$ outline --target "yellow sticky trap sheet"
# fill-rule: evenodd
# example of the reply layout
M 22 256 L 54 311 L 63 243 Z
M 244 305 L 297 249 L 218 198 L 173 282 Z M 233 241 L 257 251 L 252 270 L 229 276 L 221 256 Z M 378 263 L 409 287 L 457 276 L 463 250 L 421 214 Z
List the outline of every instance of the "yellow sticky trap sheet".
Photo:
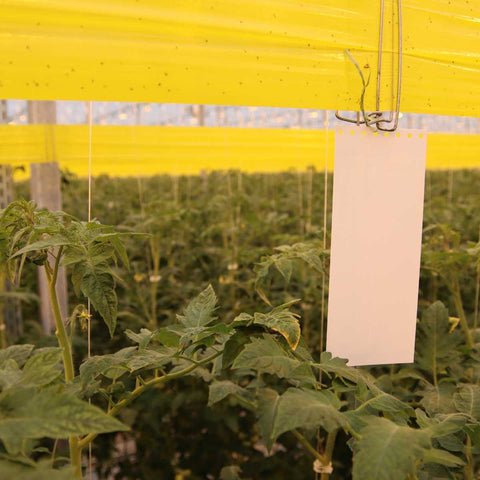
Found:
M 38 0 L 34 1 L 11 0 L 0 2 L 1 29 L 0 34 L 0 98 L 99 100 L 300 107 L 329 109 L 358 110 L 362 84 L 354 65 L 345 55 L 348 48 L 367 78 L 370 73 L 372 81 L 366 95 L 366 109 L 375 110 L 375 93 L 380 5 L 367 0 L 304 0 L 300 1 L 244 0 L 186 0 L 179 2 L 168 0 Z M 409 112 L 471 116 L 480 116 L 480 30 L 478 22 L 479 0 L 403 0 L 403 46 L 402 111 Z M 382 95 L 381 109 L 390 109 L 392 80 L 396 77 L 394 62 L 396 21 L 391 19 L 392 0 L 386 0 Z
M 123 126 L 94 126 L 92 133 L 93 175 L 108 174 L 112 176 L 146 176 L 158 174 L 198 174 L 202 170 L 240 169 L 246 172 L 278 172 L 290 169 L 303 170 L 312 165 L 321 172 L 325 167 L 325 156 L 328 152 L 328 167 L 333 170 L 335 146 L 335 131 L 299 129 L 255 129 L 251 128 Z M 31 162 L 58 161 L 62 168 L 84 177 L 88 174 L 89 129 L 87 125 L 23 125 L 18 126 L 0 125 L 0 163 L 26 167 L 25 173 L 17 172 L 15 178 L 25 178 L 29 174 L 28 167 Z M 429 134 L 427 142 L 427 169 L 447 169 L 480 168 L 480 135 Z M 343 130 L 348 134 L 359 131 L 358 127 L 350 127 Z

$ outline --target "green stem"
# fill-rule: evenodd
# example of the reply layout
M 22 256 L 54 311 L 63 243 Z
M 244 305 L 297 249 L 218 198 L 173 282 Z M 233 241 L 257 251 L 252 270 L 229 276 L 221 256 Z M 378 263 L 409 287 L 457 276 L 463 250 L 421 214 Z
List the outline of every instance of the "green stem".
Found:
M 333 454 L 333 452 L 338 431 L 339 430 L 334 430 L 328 433 L 326 442 L 325 451 L 326 463 L 325 461 L 324 465 L 328 465 L 331 461 Z M 321 480 L 328 480 L 330 475 L 329 473 L 322 473 L 321 476 Z
M 329 461 L 329 459 L 327 462 L 327 457 L 318 452 L 302 434 L 296 430 L 292 430 L 293 435 L 295 436 L 302 445 L 314 458 L 319 460 L 322 464 L 323 465 L 328 465 Z
M 464 468 L 464 476 L 465 480 L 474 480 L 474 466 L 472 460 L 472 449 L 471 440 L 469 436 L 467 434 L 466 438 L 466 442 L 464 451 L 467 462 Z
M 137 386 L 130 394 L 130 395 L 119 402 L 107 413 L 110 416 L 114 416 L 118 414 L 120 410 L 128 405 L 139 396 L 151 387 L 163 384 L 171 380 L 179 378 L 189 373 L 199 367 L 199 366 L 210 362 L 222 354 L 224 352 L 220 351 L 212 355 L 181 370 L 173 373 L 170 373 L 160 377 L 155 377 Z M 90 434 L 79 441 L 79 445 L 80 451 L 96 438 L 98 434 Z
M 56 289 L 56 282 L 58 274 L 60 260 L 62 253 L 62 247 L 60 247 L 52 270 L 47 261 L 45 264 L 45 270 L 47 278 L 51 305 L 56 325 L 56 334 L 60 348 L 62 349 L 62 353 L 65 375 L 65 380 L 67 383 L 73 380 L 74 376 L 73 356 L 72 355 L 71 345 L 65 328 L 60 310 Z M 81 451 L 78 444 L 79 438 L 71 435 L 69 438 L 70 456 L 71 464 L 74 469 L 75 477 L 82 478 Z
M 450 286 L 450 288 L 460 322 L 461 327 L 464 332 L 466 339 L 467 346 L 471 349 L 473 348 L 473 339 L 471 334 L 463 307 L 459 282 L 457 277 L 454 277 L 453 282 Z

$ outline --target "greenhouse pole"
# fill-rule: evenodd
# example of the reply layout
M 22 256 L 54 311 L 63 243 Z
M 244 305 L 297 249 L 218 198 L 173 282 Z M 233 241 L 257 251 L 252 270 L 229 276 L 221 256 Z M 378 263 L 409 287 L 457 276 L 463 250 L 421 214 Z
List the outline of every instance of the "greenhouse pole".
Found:
M 53 132 L 53 127 L 56 122 L 56 101 L 27 101 L 28 118 L 29 124 L 43 124 L 45 128 L 45 163 L 31 163 L 30 191 L 32 200 L 36 202 L 38 207 L 48 209 L 52 211 L 58 211 L 62 210 L 61 191 L 61 179 L 60 170 L 56 158 L 55 138 Z M 48 284 L 43 267 L 39 267 L 38 277 L 39 281 L 40 311 L 43 330 L 45 334 L 50 334 L 55 325 L 53 313 L 50 308 Z M 63 319 L 65 319 L 68 311 L 66 280 L 66 274 L 65 267 L 60 267 L 58 274 L 56 288 L 60 309 Z
M 61 178 L 58 163 L 54 162 L 41 163 L 31 164 L 31 174 L 30 185 L 31 197 L 37 204 L 41 208 L 47 208 L 52 211 L 60 211 L 62 207 L 60 186 Z M 38 277 L 39 281 L 40 311 L 42 324 L 42 328 L 45 334 L 50 334 L 55 325 L 55 319 L 51 310 L 49 300 L 50 296 L 48 284 L 43 267 L 39 267 Z M 59 303 L 61 315 L 65 321 L 68 309 L 67 304 L 66 272 L 64 267 L 60 266 L 56 286 L 56 291 Z M 52 265 L 55 259 L 51 259 Z

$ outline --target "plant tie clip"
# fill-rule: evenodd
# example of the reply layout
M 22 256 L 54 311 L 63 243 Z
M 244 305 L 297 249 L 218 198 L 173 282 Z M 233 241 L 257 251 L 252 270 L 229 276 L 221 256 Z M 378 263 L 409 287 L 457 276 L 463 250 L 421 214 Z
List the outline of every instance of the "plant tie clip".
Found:
M 315 473 L 322 474 L 331 474 L 333 473 L 333 469 L 332 462 L 329 462 L 328 465 L 323 465 L 321 461 L 318 459 L 316 459 L 313 464 L 313 469 Z

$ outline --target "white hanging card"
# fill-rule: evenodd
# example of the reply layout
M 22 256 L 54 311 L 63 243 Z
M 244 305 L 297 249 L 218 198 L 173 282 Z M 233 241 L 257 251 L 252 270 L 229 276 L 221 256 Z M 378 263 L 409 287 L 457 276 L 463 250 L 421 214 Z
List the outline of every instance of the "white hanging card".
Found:
M 369 365 L 413 362 L 415 338 L 421 248 L 426 150 L 426 135 L 418 131 L 402 130 L 387 134 L 373 132 L 369 129 L 355 127 L 351 130 L 337 130 L 335 140 L 335 155 L 330 277 L 327 334 L 327 350 L 335 356 L 349 359 L 349 365 Z

